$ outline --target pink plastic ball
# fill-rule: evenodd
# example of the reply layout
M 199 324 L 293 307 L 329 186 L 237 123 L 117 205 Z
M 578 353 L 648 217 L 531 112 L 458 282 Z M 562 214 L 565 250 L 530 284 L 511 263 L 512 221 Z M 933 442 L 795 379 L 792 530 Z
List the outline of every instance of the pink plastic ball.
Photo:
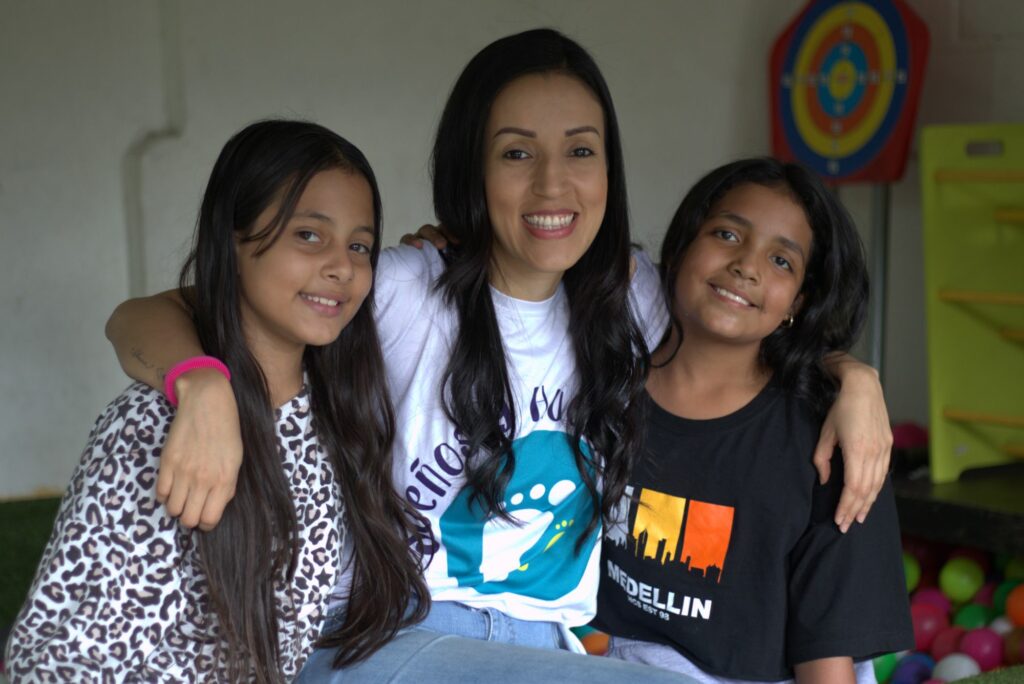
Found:
M 997 632 L 988 628 L 980 628 L 966 632 L 960 641 L 960 651 L 974 659 L 982 671 L 988 671 L 997 667 L 1002 663 L 1003 639 Z
M 911 605 L 919 603 L 926 603 L 934 605 L 942 610 L 943 612 L 948 614 L 952 608 L 951 602 L 941 590 L 936 587 L 923 587 L 914 592 L 910 600 Z
M 940 608 L 928 603 L 918 603 L 911 606 L 911 614 L 915 640 L 915 650 L 927 652 L 937 634 L 950 625 L 947 614 Z
M 929 679 L 922 683 L 923 684 L 946 684 L 945 680 L 933 678 Z
M 957 625 L 952 625 L 940 631 L 933 640 L 930 648 L 930 652 L 933 658 L 938 661 L 950 654 L 959 651 L 960 641 L 967 631 L 964 627 Z
M 979 604 L 991 607 L 995 590 L 998 585 L 994 582 L 989 581 L 985 583 L 971 599 L 970 602 Z

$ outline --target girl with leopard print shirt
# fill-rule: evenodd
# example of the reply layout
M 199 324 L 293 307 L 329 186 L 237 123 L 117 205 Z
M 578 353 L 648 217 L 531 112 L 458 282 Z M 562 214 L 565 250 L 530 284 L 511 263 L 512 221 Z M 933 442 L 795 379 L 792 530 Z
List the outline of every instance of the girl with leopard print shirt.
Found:
M 188 530 L 167 514 L 156 495 L 161 451 L 173 434 L 174 394 L 189 391 L 185 378 L 217 370 L 194 371 L 171 382 L 168 398 L 140 383 L 132 385 L 109 405 L 97 421 L 65 496 L 33 584 L 7 644 L 8 677 L 15 681 L 284 681 L 294 679 L 316 643 L 340 647 L 338 662 L 355 662 L 372 653 L 401 628 L 421 618 L 429 603 L 418 566 L 404 541 L 410 534 L 403 504 L 390 485 L 394 417 L 386 391 L 380 349 L 369 303 L 380 240 L 380 197 L 371 168 L 359 149 L 327 129 L 305 122 L 267 121 L 247 126 L 227 143 L 214 167 L 201 207 L 194 247 L 182 271 L 180 293 L 190 307 L 205 352 L 227 363 L 239 409 L 244 455 L 236 493 L 218 527 L 205 532 Z M 345 602 L 345 619 L 332 635 L 320 635 L 325 614 Z M 189 367 L 216 362 L 204 356 Z

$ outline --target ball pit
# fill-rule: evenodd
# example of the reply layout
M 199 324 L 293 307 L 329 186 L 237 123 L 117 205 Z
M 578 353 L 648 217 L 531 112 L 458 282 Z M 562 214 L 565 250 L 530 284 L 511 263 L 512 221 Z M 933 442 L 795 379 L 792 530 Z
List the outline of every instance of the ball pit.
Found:
M 874 659 L 874 671 L 879 684 L 944 684 L 1004 667 L 1024 665 L 1024 557 L 999 556 L 968 547 L 954 548 L 904 536 L 904 569 L 907 580 L 916 651 L 883 655 Z

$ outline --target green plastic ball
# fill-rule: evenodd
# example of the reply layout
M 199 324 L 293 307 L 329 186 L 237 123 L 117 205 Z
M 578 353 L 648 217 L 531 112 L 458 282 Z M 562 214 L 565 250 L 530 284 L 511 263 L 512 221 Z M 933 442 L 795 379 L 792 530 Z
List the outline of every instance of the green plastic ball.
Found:
M 939 583 L 942 590 L 954 603 L 962 603 L 969 600 L 982 587 L 984 580 L 984 574 L 980 566 L 973 560 L 962 556 L 952 558 L 942 567 L 939 578 Z
M 920 565 L 917 559 L 911 554 L 904 551 L 902 555 L 903 557 L 903 565 L 906 584 L 908 593 L 914 591 L 920 581 L 921 571 Z
M 898 656 L 894 653 L 889 653 L 877 657 L 873 659 L 873 665 L 876 679 L 879 684 L 885 684 L 891 676 L 897 665 L 898 661 Z
M 967 604 L 958 610 L 954 619 L 954 624 L 961 626 L 968 630 L 977 629 L 986 626 L 990 620 L 991 610 L 986 606 L 979 604 Z

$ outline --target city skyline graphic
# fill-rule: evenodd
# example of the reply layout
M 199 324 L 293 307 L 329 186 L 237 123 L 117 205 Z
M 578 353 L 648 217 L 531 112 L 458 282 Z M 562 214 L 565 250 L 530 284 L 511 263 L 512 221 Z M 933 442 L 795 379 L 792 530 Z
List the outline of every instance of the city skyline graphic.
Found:
M 612 543 L 631 550 L 636 558 L 666 566 L 670 563 L 679 563 L 684 571 L 693 576 L 717 583 L 721 581 L 730 540 L 735 511 L 733 507 L 679 497 L 646 488 L 641 490 L 635 510 L 633 523 L 626 535 L 621 527 L 617 533 L 611 529 L 607 539 Z M 628 505 L 628 498 L 624 497 L 623 504 Z

